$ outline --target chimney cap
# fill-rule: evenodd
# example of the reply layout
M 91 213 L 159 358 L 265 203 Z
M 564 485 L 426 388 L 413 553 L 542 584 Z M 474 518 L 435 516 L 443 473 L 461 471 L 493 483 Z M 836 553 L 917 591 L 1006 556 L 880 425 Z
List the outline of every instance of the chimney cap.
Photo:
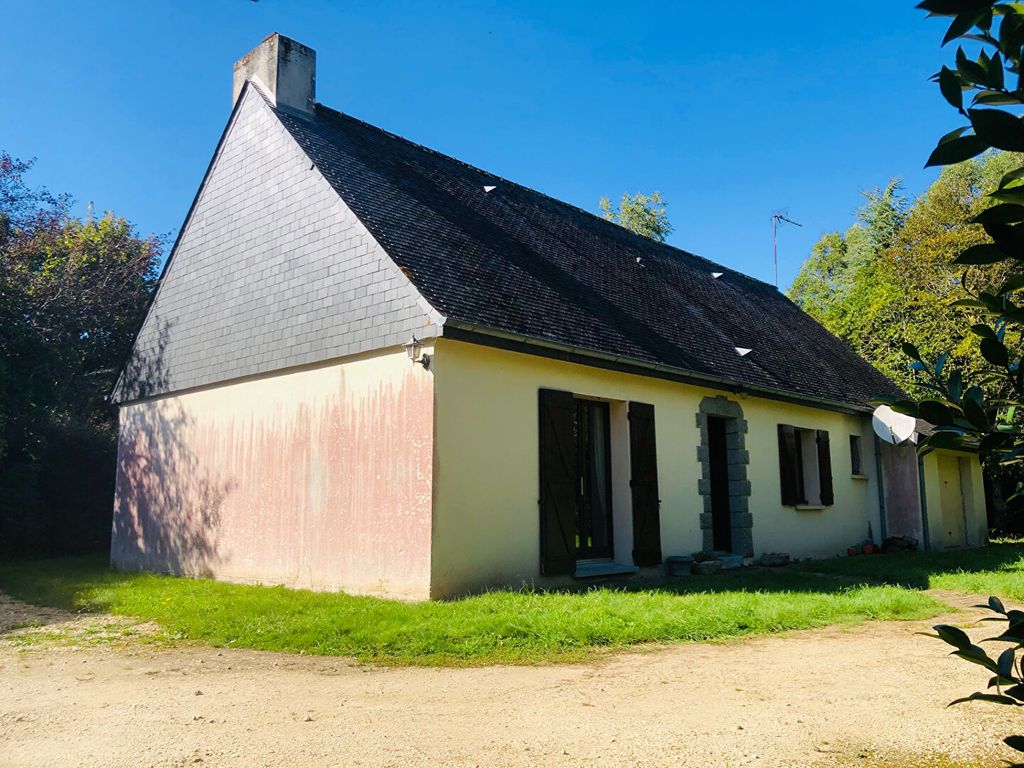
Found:
M 233 103 L 237 101 L 245 83 L 250 80 L 273 105 L 311 114 L 315 112 L 315 79 L 316 57 L 315 50 L 276 32 L 269 35 L 255 48 L 240 59 L 234 64 Z

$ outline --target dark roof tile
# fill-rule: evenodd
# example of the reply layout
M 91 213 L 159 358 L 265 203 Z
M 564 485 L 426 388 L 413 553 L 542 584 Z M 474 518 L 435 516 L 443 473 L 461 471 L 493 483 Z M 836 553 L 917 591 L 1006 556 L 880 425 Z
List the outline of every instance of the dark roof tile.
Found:
M 426 298 L 439 312 L 457 321 L 590 350 L 815 399 L 860 406 L 876 395 L 898 391 L 892 383 L 770 285 L 681 250 L 637 235 L 599 217 L 319 105 L 314 119 L 276 110 L 281 120 L 326 178 Z M 736 346 L 754 350 L 740 357 Z

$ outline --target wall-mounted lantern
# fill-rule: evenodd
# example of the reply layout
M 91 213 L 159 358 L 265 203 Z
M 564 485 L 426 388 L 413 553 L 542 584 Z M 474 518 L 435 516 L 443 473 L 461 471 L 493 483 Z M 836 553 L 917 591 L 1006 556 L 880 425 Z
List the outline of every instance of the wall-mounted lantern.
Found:
M 423 344 L 413 335 L 408 343 L 403 345 L 409 358 L 413 364 L 418 363 L 422 365 L 425 370 L 429 370 L 431 360 L 430 355 L 423 353 Z

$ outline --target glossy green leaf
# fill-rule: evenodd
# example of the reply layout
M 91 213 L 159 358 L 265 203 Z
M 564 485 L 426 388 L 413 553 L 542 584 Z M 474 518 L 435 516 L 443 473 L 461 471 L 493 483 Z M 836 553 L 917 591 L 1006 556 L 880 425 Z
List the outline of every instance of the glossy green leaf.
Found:
M 917 418 L 919 414 L 919 411 L 917 403 L 907 400 L 899 400 L 892 403 L 890 407 L 897 412 Z
M 962 80 L 984 87 L 988 87 L 988 73 L 984 66 L 968 58 L 960 47 L 956 54 L 956 60 L 957 70 Z
M 991 364 L 1001 367 L 1007 367 L 1009 360 L 1008 351 L 1004 345 L 996 339 L 992 338 L 983 338 L 980 343 L 980 349 L 983 357 Z
M 998 672 L 995 661 L 981 648 L 976 645 L 971 645 L 967 648 L 953 651 L 952 654 L 972 663 L 980 665 L 993 672 Z
M 938 78 L 941 93 L 952 106 L 962 113 L 964 112 L 963 99 L 963 92 L 960 79 L 956 73 L 943 65 Z
M 998 51 L 992 57 L 988 66 L 989 81 L 994 89 L 1003 89 L 1005 84 L 1004 80 L 1003 61 Z
M 990 3 L 981 2 L 978 0 L 923 0 L 915 7 L 926 11 L 933 15 L 948 16 L 956 15 L 970 10 L 988 6 Z
M 1024 166 L 1023 166 L 1012 171 L 1007 172 L 1001 179 L 998 186 L 1001 188 L 1005 187 L 1015 180 L 1024 179 Z
M 973 218 L 974 223 L 983 225 L 988 224 L 1012 224 L 1024 221 L 1024 205 L 1004 203 L 992 206 L 986 209 Z
M 1015 116 L 1006 111 L 995 109 L 969 109 L 968 113 L 976 135 L 990 146 L 1007 151 L 1019 152 L 1024 150 L 1024 124 Z
M 1000 289 L 1000 293 L 1004 294 L 1013 292 L 1024 288 L 1024 275 L 1017 275 L 1006 280 Z
M 901 346 L 903 353 L 915 360 L 921 360 L 921 356 L 919 351 L 915 345 L 909 342 L 904 342 Z
M 975 427 L 981 429 L 987 429 L 989 425 L 989 421 L 982 405 L 972 399 L 965 398 L 962 403 L 962 410 L 966 419 Z
M 1010 257 L 994 244 L 990 243 L 973 245 L 959 254 L 953 263 L 964 265 L 983 265 L 990 264 L 1005 260 Z
M 942 136 L 937 143 L 939 146 L 963 135 L 971 126 L 967 126 L 962 126 L 947 133 Z
M 960 629 L 949 625 L 935 625 L 933 628 L 942 640 L 962 651 L 971 648 L 972 644 L 967 634 Z
M 998 674 L 1006 679 L 1012 676 L 1014 669 L 1015 653 L 1015 649 L 1011 647 L 1004 650 L 997 659 L 997 666 Z
M 1021 204 L 1024 203 L 1024 186 L 1016 186 L 1012 187 L 1002 187 L 990 193 L 989 197 L 1005 202 Z
M 1024 752 L 1024 736 L 1014 735 L 1015 736 L 1010 736 L 1003 739 L 1003 743 L 1009 747 L 1019 752 Z
M 959 402 L 962 394 L 962 373 L 958 370 L 951 374 L 947 383 L 947 390 L 949 398 L 953 402 Z
M 974 134 L 953 139 L 936 147 L 926 163 L 926 167 L 949 165 L 959 163 L 975 157 L 988 149 L 988 145 Z
M 932 424 L 936 425 L 953 423 L 954 415 L 950 408 L 939 401 L 933 400 L 926 400 L 918 403 L 918 409 L 919 417 Z
M 988 304 L 976 299 L 961 299 L 950 302 L 948 306 L 955 308 L 978 308 L 982 309 L 987 308 Z
M 984 701 L 994 703 L 1009 705 L 1018 705 L 1017 701 L 1010 697 L 1002 695 L 976 692 L 968 696 L 959 698 L 950 703 L 950 706 L 970 701 Z
M 978 385 L 971 385 L 964 394 L 964 399 L 972 401 L 980 405 L 984 400 L 983 390 Z
M 972 101 L 975 105 L 998 106 L 1018 105 L 1024 103 L 1024 99 L 1012 93 L 1008 93 L 1003 91 L 989 90 L 983 90 L 976 93 Z

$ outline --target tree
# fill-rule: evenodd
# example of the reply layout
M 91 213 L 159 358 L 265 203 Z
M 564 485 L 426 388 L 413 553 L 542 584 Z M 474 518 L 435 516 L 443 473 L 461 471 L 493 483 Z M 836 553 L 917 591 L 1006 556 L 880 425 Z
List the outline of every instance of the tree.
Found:
M 832 332 L 848 341 L 859 353 L 906 390 L 915 387 L 916 374 L 909 369 L 900 344 L 909 340 L 926 354 L 936 356 L 949 349 L 951 362 L 973 371 L 984 364 L 968 328 L 981 318 L 976 311 L 965 307 L 949 308 L 950 301 L 966 297 L 961 281 L 962 268 L 951 262 L 961 249 L 986 240 L 985 230 L 972 219 L 992 203 L 985 195 L 995 189 L 1002 175 L 1022 160 L 1015 153 L 991 152 L 944 169 L 939 178 L 910 204 L 894 178 L 883 188 L 864 192 L 865 202 L 858 211 L 855 223 L 844 232 L 827 233 L 816 244 L 789 291 L 789 297 Z
M 156 282 L 161 250 L 156 238 L 139 239 L 130 223 L 109 213 L 100 219 L 81 221 L 69 215 L 69 198 L 27 188 L 23 178 L 32 166 L 0 153 L 0 488 L 0 548 L 11 552 L 55 546 L 62 549 L 97 545 L 109 535 L 112 475 L 116 453 L 116 411 L 106 400 L 128 351 Z
M 911 342 L 902 345 L 917 376 L 918 399 L 894 402 L 897 409 L 935 424 L 936 432 L 921 443 L 921 449 L 958 448 L 976 451 L 983 460 L 998 465 L 1017 465 L 1024 457 L 1024 434 L 1021 429 L 1024 395 L 1024 361 L 1021 357 L 1021 327 L 1024 323 L 1024 310 L 1017 302 L 1024 280 L 1024 166 L 1019 155 L 1010 155 L 994 190 L 986 194 L 988 205 L 972 215 L 971 222 L 981 228 L 977 241 L 949 243 L 933 240 L 927 232 L 921 234 L 939 260 L 954 256 L 953 263 L 966 270 L 960 280 L 967 297 L 955 299 L 947 306 L 972 310 L 984 320 L 970 325 L 971 339 L 983 363 L 976 371 L 952 364 L 949 350 L 932 359 Z M 1024 6 L 974 0 L 926 0 L 918 6 L 934 15 L 954 17 L 944 42 L 966 37 L 981 44 L 977 58 L 972 59 L 959 47 L 955 57 L 955 70 L 945 67 L 935 76 L 943 96 L 969 123 L 943 136 L 927 162 L 932 166 L 954 166 L 994 148 L 1012 152 L 1024 152 L 1024 124 L 1009 110 L 1024 107 L 1024 84 L 1018 74 L 1024 61 Z
M 600 198 L 599 205 L 603 216 L 606 220 L 614 222 L 635 233 L 663 243 L 673 230 L 667 215 L 666 204 L 659 191 L 654 191 L 650 196 L 640 192 L 633 196 L 623 193 L 617 209 L 608 197 Z
M 1024 364 L 1020 334 L 1024 326 L 1024 307 L 1019 303 L 1024 280 L 1024 167 L 1018 157 L 986 197 L 992 203 L 973 215 L 970 222 L 981 227 L 980 242 L 956 242 L 950 255 L 937 247 L 934 259 L 955 255 L 954 263 L 965 270 L 960 280 L 967 297 L 955 299 L 947 306 L 975 311 L 981 320 L 971 325 L 972 342 L 984 363 L 976 371 L 952 362 L 949 350 L 933 359 L 909 341 L 902 346 L 918 376 L 913 400 L 889 399 L 894 409 L 932 423 L 934 431 L 918 443 L 920 452 L 950 447 L 974 452 L 990 467 L 1018 467 L 1024 459 Z M 1024 101 L 1024 5 L 982 0 L 926 0 L 918 5 L 932 16 L 952 17 L 942 44 L 963 38 L 978 52 L 972 59 L 960 46 L 954 56 L 954 68 L 944 67 L 934 76 L 943 97 L 966 122 L 941 138 L 927 161 L 928 166 L 954 166 L 992 149 L 1024 153 L 1024 125 L 1019 117 Z M 980 697 L 1016 707 L 1024 705 L 1021 669 L 1015 658 L 1024 614 L 1018 611 L 1005 612 L 997 601 L 991 606 L 1010 620 L 1010 632 L 1002 638 L 1013 644 L 995 661 L 964 635 L 950 632 L 948 627 L 936 627 L 940 637 L 958 649 L 955 654 L 995 672 L 988 686 L 997 690 L 996 695 L 984 694 Z M 1024 738 L 1016 735 L 1005 740 L 1010 747 L 1024 753 Z M 1008 502 L 1024 502 L 1024 493 L 1019 490 Z
M 907 218 L 907 204 L 899 179 L 891 179 L 885 188 L 862 192 L 865 201 L 857 212 L 855 223 L 843 233 L 837 231 L 824 235 L 815 245 L 788 293 L 791 299 L 832 332 L 845 339 L 866 358 L 893 378 L 894 371 L 870 348 L 879 338 L 876 317 L 881 309 L 898 300 L 880 263 L 882 252 L 892 246 Z M 891 333 L 882 333 L 882 338 L 891 338 Z

